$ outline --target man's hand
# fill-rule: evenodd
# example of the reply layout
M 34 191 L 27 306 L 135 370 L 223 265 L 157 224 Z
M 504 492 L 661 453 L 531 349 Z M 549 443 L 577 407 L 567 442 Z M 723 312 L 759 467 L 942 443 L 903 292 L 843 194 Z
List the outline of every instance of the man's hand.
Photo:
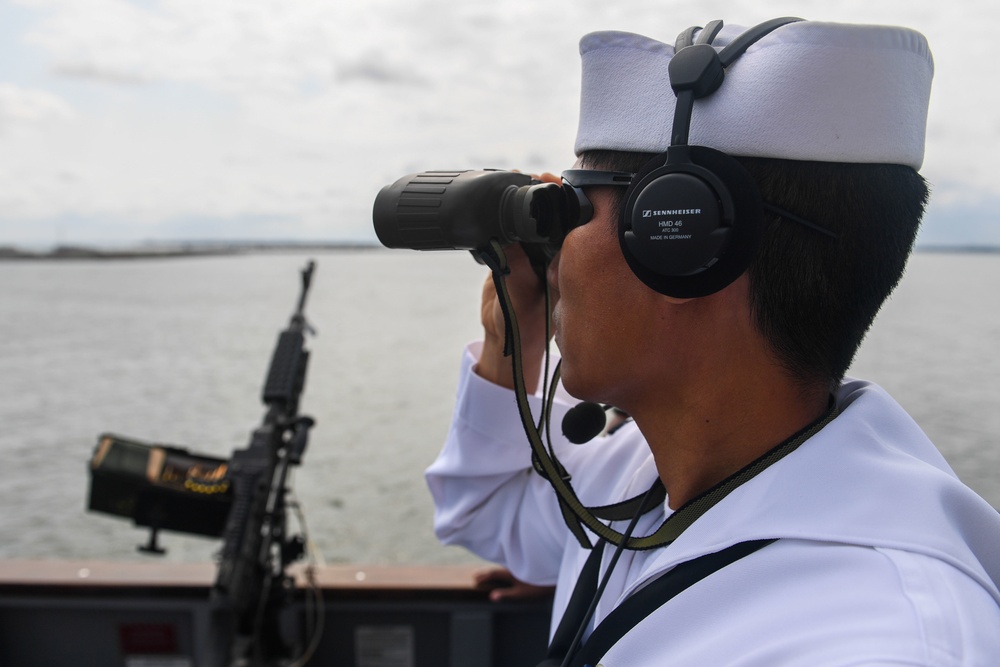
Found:
M 478 571 L 473 575 L 476 589 L 489 591 L 490 600 L 495 602 L 506 600 L 527 599 L 544 597 L 552 594 L 555 587 L 531 585 L 514 578 L 510 571 L 501 567 L 490 567 Z
M 546 311 L 544 292 L 545 286 L 531 266 L 528 257 L 519 243 L 504 248 L 511 272 L 506 278 L 507 286 L 516 315 L 520 334 L 526 390 L 530 394 L 536 392 L 542 361 L 548 341 L 546 337 L 546 323 L 550 314 Z M 481 313 L 484 335 L 483 351 L 475 372 L 485 379 L 508 388 L 514 388 L 511 359 L 503 355 L 505 336 L 505 324 L 503 314 L 492 278 L 488 277 L 483 287 Z M 561 179 L 547 172 L 539 177 L 542 181 L 559 183 Z M 552 292 L 552 307 L 558 299 L 558 293 Z

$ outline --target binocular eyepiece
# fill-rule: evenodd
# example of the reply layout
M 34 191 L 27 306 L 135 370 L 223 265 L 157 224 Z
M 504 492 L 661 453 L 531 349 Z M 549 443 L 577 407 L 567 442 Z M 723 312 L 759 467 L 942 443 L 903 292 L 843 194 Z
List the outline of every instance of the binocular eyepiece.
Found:
M 385 247 L 424 250 L 444 250 L 451 249 L 480 250 L 489 247 L 492 240 L 508 245 L 517 242 L 540 249 L 550 256 L 555 254 L 569 230 L 591 218 L 592 210 L 586 199 L 578 196 L 571 187 L 540 181 L 521 173 L 499 170 L 474 171 L 430 171 L 407 175 L 381 190 L 374 203 L 373 222 L 378 239 Z

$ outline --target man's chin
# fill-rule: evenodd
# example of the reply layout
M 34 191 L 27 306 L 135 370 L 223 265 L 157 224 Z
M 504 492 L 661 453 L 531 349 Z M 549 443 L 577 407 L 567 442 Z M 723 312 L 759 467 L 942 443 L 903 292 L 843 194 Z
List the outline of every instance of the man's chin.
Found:
M 574 365 L 565 363 L 567 358 L 563 357 L 560 368 L 560 380 L 564 389 L 568 394 L 577 399 L 583 401 L 601 402 L 595 395 L 599 394 L 587 379 L 579 374 L 574 372 Z

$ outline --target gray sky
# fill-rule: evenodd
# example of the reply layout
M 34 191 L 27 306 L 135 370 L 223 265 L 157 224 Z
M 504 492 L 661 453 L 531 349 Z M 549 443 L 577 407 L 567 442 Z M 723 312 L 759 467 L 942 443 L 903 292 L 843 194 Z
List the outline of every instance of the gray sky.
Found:
M 718 1 L 714 0 L 492 0 L 488 2 L 439 0 L 0 0 L 0 245 L 45 246 L 61 243 L 133 243 L 151 239 L 235 239 L 374 240 L 369 214 L 377 189 L 406 173 L 430 169 L 498 167 L 558 171 L 572 164 L 579 89 L 578 38 L 591 30 L 628 30 L 671 42 L 683 28 L 718 18 L 746 26 L 781 14 L 833 21 L 899 24 L 918 29 L 929 38 L 936 66 L 923 174 L 932 182 L 934 197 L 921 238 L 922 242 L 1000 244 L 1000 182 L 995 165 L 1000 135 L 1000 93 L 995 74 L 1000 5 L 991 0 Z

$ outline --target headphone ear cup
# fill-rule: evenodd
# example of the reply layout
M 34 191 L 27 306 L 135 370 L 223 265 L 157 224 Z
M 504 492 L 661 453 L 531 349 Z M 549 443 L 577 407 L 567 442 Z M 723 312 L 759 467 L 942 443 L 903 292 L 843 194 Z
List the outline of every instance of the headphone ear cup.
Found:
M 626 261 L 638 278 L 651 288 L 663 294 L 680 298 L 707 296 L 724 288 L 745 271 L 756 248 L 762 223 L 762 203 L 756 184 L 739 162 L 724 153 L 702 146 L 684 146 L 683 150 L 689 151 L 690 161 L 668 161 L 669 152 L 652 159 L 635 176 L 625 196 L 625 203 L 619 218 L 619 242 Z

